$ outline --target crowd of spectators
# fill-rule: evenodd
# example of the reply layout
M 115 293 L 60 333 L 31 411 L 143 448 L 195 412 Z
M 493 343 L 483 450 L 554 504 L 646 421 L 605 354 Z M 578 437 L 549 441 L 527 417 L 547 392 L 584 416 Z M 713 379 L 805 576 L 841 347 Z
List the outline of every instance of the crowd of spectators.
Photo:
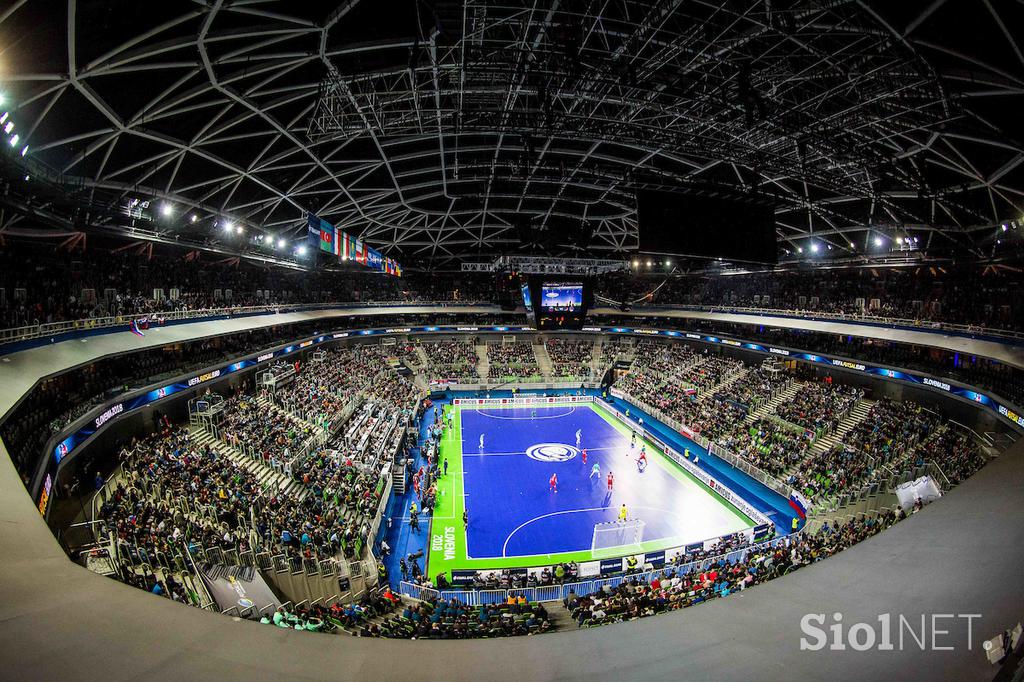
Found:
M 327 607 L 316 603 L 290 604 L 280 606 L 270 615 L 265 614 L 259 619 L 262 624 L 271 624 L 279 628 L 321 632 L 334 632 L 340 629 L 356 635 L 375 618 L 381 617 L 393 612 L 402 604 L 400 598 L 392 592 L 387 585 L 379 588 L 368 591 L 357 600 L 345 603 L 338 601 Z
M 605 341 L 601 347 L 600 360 L 603 367 L 608 366 L 620 359 L 632 358 L 635 348 L 631 339 L 627 338 L 613 338 Z
M 673 377 L 679 381 L 693 386 L 702 391 L 706 391 L 715 387 L 743 366 L 741 361 L 729 358 L 705 354 L 701 362 L 674 373 Z
M 968 434 L 950 427 L 942 428 L 934 438 L 927 439 L 918 449 L 915 455 L 915 464 L 920 465 L 927 461 L 934 462 L 952 485 L 956 485 L 968 478 L 984 465 L 985 461 L 978 448 Z
M 641 369 L 650 374 L 655 374 L 668 377 L 696 362 L 698 354 L 691 345 L 677 343 L 669 344 L 648 339 L 641 339 L 637 345 L 634 361 L 634 366 Z
M 406 639 L 469 639 L 517 636 L 539 634 L 551 629 L 549 614 L 540 602 L 529 602 L 521 595 L 509 594 L 506 603 L 470 606 L 456 599 L 443 599 L 433 598 L 405 607 L 401 614 L 382 623 L 364 628 L 361 634 L 367 636 Z
M 449 379 L 466 380 L 476 380 L 479 376 L 478 364 L 479 360 L 473 340 L 460 340 L 457 336 L 447 341 L 431 341 L 422 343 L 421 347 L 427 359 L 427 366 L 430 375 L 429 379 L 445 380 Z
M 828 433 L 834 430 L 842 419 L 848 414 L 863 392 L 857 389 L 828 381 L 805 382 L 791 398 L 777 406 L 776 413 L 780 418 L 818 434 Z
M 790 483 L 812 497 L 818 497 L 848 490 L 867 483 L 884 471 L 895 472 L 902 465 L 918 461 L 917 451 L 933 435 L 937 435 L 945 428 L 939 415 L 929 411 L 913 401 L 897 402 L 884 397 L 873 405 L 867 417 L 845 435 L 844 442 L 806 460 L 790 478 Z
M 527 342 L 517 342 L 513 343 L 486 344 L 489 370 L 488 376 L 492 379 L 501 379 L 513 377 L 525 379 L 538 378 L 541 373 L 532 345 Z
M 585 379 L 590 377 L 593 352 L 593 342 L 553 337 L 545 339 L 545 348 L 551 360 L 553 378 L 581 378 Z
M 811 441 L 803 434 L 773 420 L 761 418 L 750 423 L 740 422 L 734 428 L 731 434 L 718 437 L 715 441 L 726 449 L 743 458 L 772 475 L 777 476 L 806 458 Z
M 732 561 L 722 558 L 708 565 L 695 566 L 686 571 L 672 571 L 650 580 L 638 577 L 626 579 L 616 587 L 606 585 L 596 592 L 580 596 L 571 593 L 564 604 L 579 627 L 591 627 L 674 611 L 717 598 L 723 598 L 829 557 L 876 534 L 900 520 L 903 516 L 901 511 L 889 511 L 878 517 L 849 522 L 835 527 L 825 526 L 816 534 L 802 534 L 785 543 L 775 546 L 763 545 L 752 548 L 742 560 Z
M 785 372 L 778 368 L 762 366 L 749 371 L 737 380 L 722 389 L 715 392 L 715 399 L 740 406 L 746 411 L 754 409 L 788 384 L 791 379 Z
M 494 301 L 496 294 L 494 276 L 486 273 L 420 273 L 408 267 L 403 278 L 358 271 L 321 269 L 311 278 L 308 273 L 232 259 L 204 260 L 204 254 L 170 248 L 140 254 L 112 246 L 70 250 L 40 244 L 11 241 L 0 247 L 0 328 L 118 315 L 139 315 L 261 305 L 430 301 L 451 302 Z M 1017 330 L 1024 328 L 1024 305 L 1015 294 L 1022 285 L 1020 275 L 1011 270 L 965 265 L 954 267 L 819 269 L 731 275 L 700 274 L 664 276 L 616 273 L 597 278 L 597 294 L 616 300 L 637 300 L 639 305 L 681 305 L 774 309 L 843 316 L 902 318 L 922 323 L 939 322 Z
M 15 244 L 0 248 L 0 328 L 119 315 L 139 316 L 156 313 L 283 304 L 341 302 L 413 302 L 426 301 L 459 302 L 490 301 L 493 297 L 493 276 L 473 273 L 448 273 L 441 277 L 410 272 L 401 278 L 366 272 L 319 270 L 314 278 L 305 272 L 259 265 L 245 261 L 203 260 L 192 252 L 176 254 L 155 253 L 142 256 L 125 251 L 94 249 L 69 251 L 33 244 Z
M 966 265 L 958 267 L 819 269 L 728 275 L 703 274 L 672 276 L 666 280 L 664 276 L 616 274 L 600 278 L 597 292 L 614 300 L 634 300 L 640 305 L 680 304 L 707 307 L 761 308 L 852 316 L 898 318 L 918 321 L 963 324 L 1017 330 L 1024 328 L 1024 305 L 1015 294 L 1023 285 L 1018 272 Z M 643 295 L 658 289 L 651 297 Z

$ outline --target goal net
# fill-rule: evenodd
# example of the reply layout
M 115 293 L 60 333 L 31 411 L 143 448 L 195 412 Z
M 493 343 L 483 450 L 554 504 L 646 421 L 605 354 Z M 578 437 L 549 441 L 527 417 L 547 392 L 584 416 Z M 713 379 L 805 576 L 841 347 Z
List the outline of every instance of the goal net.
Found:
M 611 557 L 631 553 L 640 553 L 645 523 L 639 519 L 631 520 L 600 523 L 594 525 L 591 550 L 593 558 Z

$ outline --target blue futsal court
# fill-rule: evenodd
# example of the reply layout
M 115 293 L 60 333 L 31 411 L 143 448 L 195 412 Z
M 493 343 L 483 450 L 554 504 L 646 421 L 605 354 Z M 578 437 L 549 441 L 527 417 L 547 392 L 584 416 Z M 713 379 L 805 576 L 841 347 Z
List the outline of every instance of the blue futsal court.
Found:
M 635 449 L 630 447 L 629 431 L 617 428 L 588 404 L 544 407 L 486 408 L 461 407 L 462 487 L 470 524 L 466 529 L 467 559 L 478 559 L 580 553 L 560 560 L 589 560 L 595 524 L 617 520 L 620 506 L 625 502 L 630 518 L 644 520 L 643 550 L 649 551 L 696 542 L 751 527 L 753 523 L 647 444 L 648 467 L 641 473 L 636 462 L 643 441 L 638 437 Z M 615 474 L 614 488 L 609 494 L 606 481 L 609 470 Z M 548 489 L 552 473 L 558 476 L 558 493 Z M 600 478 L 590 476 L 594 462 L 600 465 Z M 576 430 L 581 432 L 580 450 L 576 448 Z M 582 461 L 582 448 L 587 450 L 587 464 Z

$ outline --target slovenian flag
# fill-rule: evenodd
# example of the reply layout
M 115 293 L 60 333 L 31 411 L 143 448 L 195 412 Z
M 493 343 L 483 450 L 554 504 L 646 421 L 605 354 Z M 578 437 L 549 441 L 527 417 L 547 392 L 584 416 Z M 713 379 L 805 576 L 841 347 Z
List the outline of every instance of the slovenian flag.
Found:
M 799 491 L 792 490 L 789 499 L 789 504 L 801 519 L 806 519 L 807 510 L 809 509 L 810 505 L 808 501 Z

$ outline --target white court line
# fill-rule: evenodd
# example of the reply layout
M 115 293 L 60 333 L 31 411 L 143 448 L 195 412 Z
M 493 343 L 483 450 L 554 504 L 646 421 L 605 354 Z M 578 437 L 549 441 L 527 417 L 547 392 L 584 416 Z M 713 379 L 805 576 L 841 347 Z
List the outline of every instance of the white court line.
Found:
M 462 457 L 473 456 L 481 457 L 485 456 L 520 455 L 528 454 L 524 451 L 520 452 L 463 452 Z M 612 447 L 590 448 L 586 448 L 588 453 L 609 450 L 619 450 L 619 447 Z
M 488 418 L 508 420 L 529 420 L 552 419 L 568 416 L 574 413 L 577 408 L 573 407 L 563 414 L 540 416 L 526 416 L 518 417 L 493 415 L 485 413 L 478 408 L 474 409 L 476 413 Z M 506 409 L 528 409 L 526 408 L 503 408 Z M 502 408 L 494 408 L 497 409 L 504 409 Z
M 513 535 L 527 525 L 535 521 L 554 516 L 573 513 L 619 509 L 619 507 L 609 507 L 587 508 L 557 511 L 535 517 L 521 524 L 510 533 L 503 544 L 502 557 L 506 557 L 507 545 Z M 647 509 L 662 512 L 666 514 L 683 518 L 689 518 L 677 510 L 668 510 L 655 507 L 636 505 L 632 505 L 632 508 L 639 509 Z

